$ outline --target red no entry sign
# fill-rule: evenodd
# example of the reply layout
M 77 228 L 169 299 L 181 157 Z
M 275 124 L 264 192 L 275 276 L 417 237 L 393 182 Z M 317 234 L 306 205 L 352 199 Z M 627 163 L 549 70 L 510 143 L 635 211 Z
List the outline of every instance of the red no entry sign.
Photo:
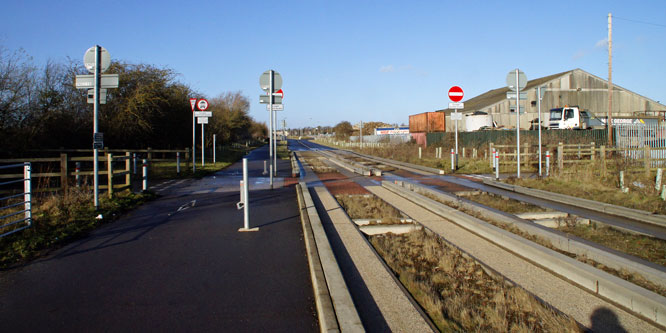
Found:
M 448 94 L 450 100 L 454 102 L 458 102 L 462 100 L 464 96 L 463 89 L 458 86 L 454 86 L 449 89 Z

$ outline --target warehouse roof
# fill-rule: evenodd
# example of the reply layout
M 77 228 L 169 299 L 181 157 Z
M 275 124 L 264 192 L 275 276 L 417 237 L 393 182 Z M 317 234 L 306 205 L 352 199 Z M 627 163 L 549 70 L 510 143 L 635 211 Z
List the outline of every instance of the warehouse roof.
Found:
M 481 109 L 506 99 L 506 93 L 510 91 L 508 87 L 501 87 L 503 88 L 494 89 L 463 102 L 465 107 L 462 111 L 468 110 L 469 111 L 473 111 Z M 540 78 L 529 80 L 524 90 L 528 90 L 570 73 L 575 70 L 571 70 Z M 449 113 L 453 111 L 452 109 L 442 109 L 436 111 L 441 112 L 445 112 Z

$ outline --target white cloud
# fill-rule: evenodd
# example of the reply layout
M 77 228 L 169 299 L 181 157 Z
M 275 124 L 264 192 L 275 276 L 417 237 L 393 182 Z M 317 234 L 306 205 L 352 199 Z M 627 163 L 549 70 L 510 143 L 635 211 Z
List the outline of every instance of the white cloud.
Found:
M 389 65 L 385 66 L 381 66 L 379 69 L 379 71 L 383 73 L 394 72 L 395 70 L 393 65 Z
M 608 44 L 608 40 L 609 39 L 605 38 L 604 39 L 597 41 L 595 45 L 595 48 L 606 48 Z

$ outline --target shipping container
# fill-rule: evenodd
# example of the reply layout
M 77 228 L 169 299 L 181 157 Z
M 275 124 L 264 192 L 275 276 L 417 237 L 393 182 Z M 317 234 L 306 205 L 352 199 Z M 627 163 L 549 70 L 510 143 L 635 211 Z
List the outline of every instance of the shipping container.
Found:
M 421 114 L 409 115 L 409 123 L 410 133 L 438 132 L 444 132 L 446 127 L 445 126 L 445 114 L 442 112 L 426 112 Z

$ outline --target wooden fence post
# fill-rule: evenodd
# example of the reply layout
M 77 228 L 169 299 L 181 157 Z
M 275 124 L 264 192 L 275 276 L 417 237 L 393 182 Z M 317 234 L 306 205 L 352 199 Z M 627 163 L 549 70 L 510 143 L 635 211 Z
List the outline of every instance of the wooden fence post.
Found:
M 63 196 L 67 196 L 68 188 L 68 167 L 67 154 L 65 153 L 61 153 L 60 156 L 60 186 L 63 192 Z
M 492 169 L 493 164 L 494 164 L 493 160 L 494 158 L 492 153 L 493 151 L 494 146 L 493 142 L 490 142 L 489 145 L 488 156 L 490 156 L 490 165 Z
M 524 145 L 524 165 L 526 167 L 528 167 L 529 163 L 529 157 L 530 159 L 529 150 L 529 143 L 525 142 Z
M 478 153 L 476 148 L 473 148 L 473 154 L 472 158 L 475 159 L 479 158 L 478 157 Z
M 113 154 L 109 153 L 107 153 L 107 169 L 108 189 L 108 197 L 111 199 L 113 196 L 113 169 L 112 164 L 113 158 Z
M 563 150 L 563 143 L 561 142 L 560 141 L 557 148 L 558 160 L 558 169 L 561 171 L 563 168 L 564 159 Z
M 650 146 L 646 145 L 644 147 L 644 157 L 645 169 L 645 173 L 648 177 L 649 176 L 651 168 L 651 151 Z
M 152 150 L 149 146 L 147 149 L 147 158 L 149 163 L 152 164 Z
M 591 142 L 590 144 L 590 148 L 591 156 L 590 158 L 593 162 L 595 159 L 595 142 Z
M 190 151 L 188 146 L 186 149 L 185 147 L 185 153 L 186 169 L 189 170 L 190 168 Z
M 600 156 L 602 160 L 602 175 L 605 176 L 607 171 L 606 168 L 606 152 L 605 145 L 601 145 L 600 150 Z
M 130 164 L 131 154 L 128 150 L 125 155 L 126 156 L 125 165 L 125 169 L 124 171 L 126 172 L 125 179 L 125 186 L 131 187 L 131 181 Z

